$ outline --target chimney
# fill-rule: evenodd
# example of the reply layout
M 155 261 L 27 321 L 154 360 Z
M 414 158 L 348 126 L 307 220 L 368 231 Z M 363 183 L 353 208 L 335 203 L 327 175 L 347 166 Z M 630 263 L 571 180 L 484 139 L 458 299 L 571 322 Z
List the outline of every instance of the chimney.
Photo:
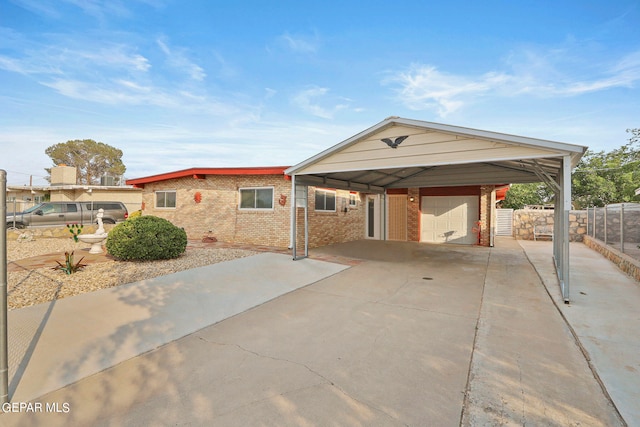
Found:
M 70 185 L 75 185 L 77 182 L 77 172 L 75 167 L 68 166 L 64 164 L 60 164 L 51 168 L 51 186 Z

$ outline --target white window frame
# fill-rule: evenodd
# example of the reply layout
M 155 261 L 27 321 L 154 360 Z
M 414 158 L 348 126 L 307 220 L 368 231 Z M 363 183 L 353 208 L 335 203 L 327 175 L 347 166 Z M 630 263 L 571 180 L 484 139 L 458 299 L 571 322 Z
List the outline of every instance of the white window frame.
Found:
M 356 208 L 358 204 L 357 202 L 358 200 L 358 194 L 354 193 L 349 193 L 349 200 L 348 204 L 350 208 Z
M 273 211 L 275 204 L 275 186 L 262 186 L 260 187 L 242 187 L 238 189 L 238 209 L 242 211 Z M 242 191 L 252 190 L 256 191 L 257 190 L 264 190 L 266 189 L 271 190 L 271 208 L 259 208 L 255 207 L 251 208 L 245 208 L 241 206 L 242 202 Z M 254 196 L 254 207 L 256 201 Z M 255 194 L 257 195 L 257 191 Z
M 170 190 L 158 190 L 154 191 L 154 207 L 155 209 L 168 210 L 175 210 L 177 206 L 177 190 L 172 189 Z M 174 193 L 175 195 L 175 206 L 171 207 L 172 206 L 158 206 L 158 193 Z M 165 198 L 165 205 L 166 203 L 166 196 Z
M 333 194 L 334 198 L 334 207 L 332 210 L 328 209 L 319 209 L 317 203 L 315 206 L 315 211 L 320 212 L 336 212 L 338 201 L 337 197 L 337 193 L 335 190 L 323 189 L 316 189 L 314 197 L 314 201 L 316 201 L 318 196 L 318 193 L 323 193 L 325 194 L 324 199 L 324 206 L 326 206 L 326 194 L 330 194 L 329 193 Z

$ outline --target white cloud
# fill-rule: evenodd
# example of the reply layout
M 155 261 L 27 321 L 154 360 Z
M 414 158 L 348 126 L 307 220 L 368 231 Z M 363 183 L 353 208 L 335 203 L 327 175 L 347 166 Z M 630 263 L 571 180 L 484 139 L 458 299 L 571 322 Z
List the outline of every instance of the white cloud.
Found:
M 398 95 L 399 100 L 412 110 L 435 109 L 443 117 L 459 109 L 472 97 L 481 95 L 510 79 L 507 75 L 495 73 L 490 73 L 474 78 L 439 72 L 436 67 L 427 65 L 413 65 L 408 71 L 402 72 L 387 81 L 399 84 Z
M 89 82 L 77 80 L 57 78 L 52 80 L 40 82 L 45 86 L 52 88 L 62 95 L 70 98 L 108 105 L 139 105 L 178 109 L 182 111 L 200 112 L 209 114 L 224 115 L 237 111 L 238 107 L 231 102 L 223 104 L 205 96 L 199 95 L 183 90 L 169 90 L 153 85 L 145 85 L 134 81 L 123 79 L 106 80 L 102 82 Z
M 328 107 L 321 106 L 320 101 L 327 95 L 329 91 L 327 88 L 317 87 L 312 87 L 301 91 L 294 95 L 291 100 L 292 103 L 304 111 L 320 118 L 329 119 L 333 118 L 335 113 L 348 108 L 350 101 L 348 98 L 339 98 L 335 100 L 335 104 Z M 328 103 L 332 103 L 331 99 Z
M 81 45 L 72 46 L 63 42 L 59 45 L 32 45 L 24 50 L 23 54 L 19 57 L 0 56 L 0 68 L 9 71 L 25 74 L 42 75 L 53 74 L 57 75 L 64 74 L 70 75 L 79 74 L 89 71 L 91 75 L 95 75 L 96 68 L 100 67 L 101 72 L 145 73 L 152 67 L 147 58 L 137 53 L 134 48 L 121 44 L 108 44 L 98 47 L 85 47 Z
M 523 51 L 508 58 L 509 69 L 492 71 L 475 76 L 449 73 L 438 70 L 435 66 L 426 64 L 414 64 L 407 70 L 401 71 L 383 80 L 383 84 L 396 86 L 397 99 L 408 108 L 414 110 L 435 110 L 442 118 L 486 96 L 509 97 L 526 95 L 540 97 L 563 97 L 574 96 L 621 87 L 631 87 L 640 81 L 640 51 L 631 53 L 610 66 L 601 66 L 594 71 L 594 67 L 582 70 L 570 68 L 576 64 L 563 63 L 563 50 L 559 50 L 543 56 L 532 51 Z M 581 70 L 585 75 L 577 75 Z
M 168 44 L 161 39 L 156 40 L 158 45 L 165 54 L 169 65 L 178 70 L 187 74 L 192 80 L 202 81 L 206 76 L 204 69 L 187 58 L 186 51 L 182 49 L 176 50 L 169 48 Z
M 123 2 L 116 0 L 65 0 L 66 2 L 74 5 L 82 10 L 85 14 L 96 18 L 103 19 L 107 16 L 114 15 L 112 16 L 126 17 L 130 17 L 131 13 L 123 3 Z
M 10 0 L 14 3 L 25 9 L 42 16 L 53 18 L 58 18 L 62 15 L 58 11 L 55 2 L 39 0 Z
M 280 36 L 279 40 L 283 43 L 292 51 L 296 53 L 308 54 L 316 52 L 319 44 L 317 36 L 309 37 L 304 36 L 300 35 L 292 35 L 287 32 Z
M 265 88 L 265 93 L 264 97 L 265 99 L 269 99 L 273 97 L 277 94 L 277 91 L 275 89 L 269 88 Z

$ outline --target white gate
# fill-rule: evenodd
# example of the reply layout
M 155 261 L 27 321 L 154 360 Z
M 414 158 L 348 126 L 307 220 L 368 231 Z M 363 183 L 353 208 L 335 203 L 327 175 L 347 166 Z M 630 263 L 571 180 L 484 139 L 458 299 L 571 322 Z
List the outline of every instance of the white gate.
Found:
M 513 209 L 496 209 L 496 236 L 513 236 Z

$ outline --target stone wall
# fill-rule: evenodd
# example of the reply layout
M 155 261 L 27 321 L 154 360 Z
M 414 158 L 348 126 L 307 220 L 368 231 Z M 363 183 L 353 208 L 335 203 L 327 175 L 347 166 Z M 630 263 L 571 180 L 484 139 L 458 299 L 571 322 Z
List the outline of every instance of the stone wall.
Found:
M 552 231 L 554 224 L 554 210 L 546 210 L 524 209 L 514 211 L 513 222 L 513 230 L 515 239 L 528 240 L 534 240 L 534 226 L 541 227 L 547 227 Z M 581 211 L 570 211 L 569 216 L 569 233 L 570 241 L 582 242 L 584 236 L 587 232 L 587 211 L 579 210 Z
M 7 240 L 18 240 L 22 234 L 24 238 L 70 238 L 71 240 L 72 236 L 69 230 L 66 226 L 60 226 L 56 227 L 34 227 L 23 229 L 7 229 Z M 82 234 L 93 234 L 97 229 L 97 225 L 85 225 L 82 230 Z M 104 224 L 103 227 L 108 233 L 115 225 L 113 224 Z
M 585 245 L 600 253 L 612 262 L 618 266 L 618 268 L 637 281 L 640 281 L 640 261 L 637 260 L 602 242 L 587 235 L 585 235 L 583 241 Z

